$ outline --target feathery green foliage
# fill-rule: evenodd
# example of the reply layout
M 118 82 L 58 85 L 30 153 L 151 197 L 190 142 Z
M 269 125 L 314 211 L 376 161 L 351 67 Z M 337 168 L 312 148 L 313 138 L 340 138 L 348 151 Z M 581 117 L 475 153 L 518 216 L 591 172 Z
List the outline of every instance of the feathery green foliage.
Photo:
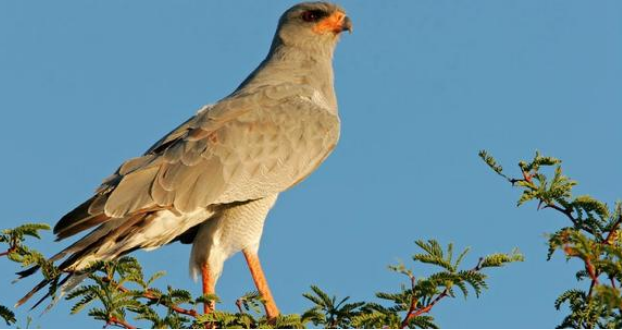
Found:
M 5 323 L 8 325 L 10 325 L 16 322 L 15 314 L 9 309 L 7 307 L 0 305 L 0 317 L 4 319 Z
M 498 165 L 497 161 L 485 151 L 481 151 L 480 156 L 490 168 L 523 191 L 518 201 L 519 206 L 529 201 L 538 201 L 538 208 L 548 208 L 553 209 L 564 215 L 570 222 L 569 226 L 562 228 L 549 236 L 548 242 L 549 250 L 546 258 L 550 259 L 556 251 L 562 251 L 567 259 L 579 259 L 585 267 L 577 271 L 576 277 L 579 282 L 587 282 L 585 289 L 570 289 L 560 295 L 554 305 L 558 310 L 567 305 L 571 311 L 558 327 L 562 328 L 622 328 L 622 293 L 620 289 L 622 281 L 622 232 L 620 228 L 622 224 L 622 205 L 619 201 L 611 210 L 606 204 L 588 195 L 573 197 L 572 190 L 577 183 L 564 175 L 561 166 L 561 160 L 551 157 L 544 157 L 537 152 L 532 162 L 519 161 L 522 178 L 511 178 L 503 173 L 502 167 Z M 544 172 L 549 173 L 552 166 L 552 179 L 548 179 Z
M 416 241 L 417 246 L 422 249 L 422 253 L 415 254 L 412 258 L 415 263 L 427 264 L 442 268 L 440 271 L 429 276 L 419 278 L 402 263 L 389 266 L 390 270 L 404 276 L 408 279 L 408 283 L 400 285 L 400 290 L 396 292 L 379 292 L 375 295 L 382 302 L 360 302 L 348 303 L 349 297 L 341 299 L 328 295 L 316 286 L 311 286 L 312 292 L 303 295 L 316 305 L 303 314 L 303 318 L 307 318 L 312 321 L 314 325 L 326 328 L 438 328 L 433 317 L 429 314 L 433 307 L 443 299 L 455 297 L 455 289 L 459 290 L 466 299 L 470 289 L 478 295 L 487 287 L 486 280 L 488 276 L 481 272 L 484 268 L 501 266 L 511 262 L 522 261 L 524 257 L 516 252 L 509 254 L 495 254 L 481 258 L 479 263 L 475 267 L 468 269 L 460 269 L 461 262 L 469 249 L 464 250 L 454 261 L 453 244 L 449 244 L 445 250 L 436 240 Z
M 345 297 L 337 302 L 337 298 L 335 296 L 331 297 L 323 291 L 318 286 L 311 286 L 312 292 L 303 294 L 303 296 L 315 304 L 315 306 L 304 313 L 303 317 L 310 320 L 316 325 L 321 325 L 327 328 L 333 329 L 336 328 L 348 328 L 353 318 L 361 314 L 360 308 L 366 304 L 362 302 L 346 303 L 351 297 Z
M 11 261 L 18 263 L 23 267 L 38 266 L 42 271 L 42 273 L 46 279 L 53 279 L 58 277 L 57 269 L 39 252 L 23 244 L 27 237 L 32 237 L 37 239 L 41 239 L 40 231 L 46 231 L 51 229 L 49 225 L 42 223 L 28 223 L 13 229 L 5 229 L 0 232 L 0 244 L 4 243 L 9 246 L 5 252 L 0 253 L 0 257 L 5 255 Z M 51 289 L 53 292 L 53 285 Z
M 415 242 L 422 251 L 411 258 L 417 263 L 439 267 L 440 271 L 427 277 L 416 278 L 413 272 L 401 264 L 389 266 L 390 270 L 406 276 L 409 284 L 403 284 L 398 292 L 379 292 L 375 295 L 383 303 L 371 302 L 352 302 L 349 297 L 339 299 L 326 293 L 316 286 L 311 286 L 311 291 L 302 295 L 314 305 L 301 314 L 282 315 L 274 319 L 267 319 L 262 312 L 262 297 L 254 290 L 237 299 L 235 312 L 218 310 L 205 314 L 198 312 L 198 306 L 204 304 L 215 305 L 220 302 L 215 295 L 194 297 L 188 291 L 167 286 L 165 291 L 153 286 L 165 274 L 161 271 L 145 279 L 141 265 L 135 258 L 126 256 L 112 261 L 95 262 L 85 269 L 69 275 L 85 277 L 85 281 L 66 295 L 65 299 L 73 302 L 71 314 L 86 312 L 93 319 L 102 321 L 106 327 L 132 328 L 135 322 L 155 328 L 304 328 L 311 324 L 317 327 L 330 328 L 378 328 L 382 327 L 399 328 L 438 328 L 430 311 L 438 302 L 447 297 L 454 298 L 456 289 L 465 297 L 472 291 L 478 297 L 486 287 L 487 276 L 481 272 L 486 268 L 503 266 L 508 263 L 522 260 L 522 256 L 515 251 L 510 254 L 494 254 L 481 258 L 475 267 L 468 269 L 459 268 L 469 249 L 466 249 L 455 257 L 452 243 L 445 249 L 435 240 Z M 37 230 L 50 229 L 45 225 L 25 225 L 15 229 L 3 231 L 0 243 L 8 244 L 9 248 L 5 254 L 24 267 L 36 265 L 44 268 L 44 277 L 54 282 L 49 295 L 54 296 L 57 285 L 64 274 L 38 252 L 30 249 L 23 244 L 25 236 L 39 237 Z M 15 315 L 7 308 L 0 305 L 0 315 L 8 325 L 16 323 Z

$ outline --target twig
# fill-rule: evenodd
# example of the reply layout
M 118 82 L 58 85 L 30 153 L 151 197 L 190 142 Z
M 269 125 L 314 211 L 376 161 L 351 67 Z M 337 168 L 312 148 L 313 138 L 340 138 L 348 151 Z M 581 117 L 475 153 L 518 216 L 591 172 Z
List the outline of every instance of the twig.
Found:
M 412 296 L 411 301 L 408 312 L 407 313 L 404 319 L 401 324 L 401 328 L 405 328 L 407 325 L 409 320 L 409 316 L 414 313 L 415 310 L 417 306 L 417 300 L 415 297 L 415 292 L 416 278 L 412 274 L 408 277 L 410 277 L 411 283 L 411 288 Z
M 13 243 L 11 243 L 11 244 L 7 250 L 1 253 L 0 252 L 0 257 L 9 255 L 10 254 L 14 252 L 17 248 L 17 246 Z
M 238 298 L 235 303 L 235 305 L 236 305 L 238 309 L 240 314 L 244 314 L 244 312 L 242 306 L 242 299 L 240 298 Z
M 125 320 L 121 320 L 113 316 L 111 316 L 108 321 L 107 324 L 108 325 L 114 325 L 127 329 L 135 329 L 137 328 L 124 321 Z
M 529 183 L 532 183 L 532 180 L 533 174 L 531 174 L 523 170 L 522 172 L 524 180 L 525 181 Z
M 609 277 L 612 288 L 616 289 L 616 290 L 618 289 L 617 285 L 613 276 L 611 276 Z
M 588 304 L 592 297 L 594 288 L 598 282 L 598 281 L 593 279 L 590 284 L 590 285 L 587 297 Z
M 532 183 L 532 181 L 528 181 L 524 179 L 510 178 L 507 179 L 511 184 L 513 187 L 516 183 L 521 182 L 525 182 Z
M 447 286 L 447 288 L 426 306 L 422 308 L 418 309 L 414 311 L 409 311 L 409 315 L 408 313 L 403 321 L 402 320 L 401 327 L 402 329 L 407 327 L 410 320 L 422 314 L 427 313 L 442 299 L 448 296 L 449 289 Z
M 590 260 L 586 257 L 584 260 L 586 269 L 592 281 L 596 283 L 594 284 L 599 284 L 598 275 L 599 275 Z
M 411 276 L 411 284 L 413 292 L 413 297 L 408 311 L 405 317 L 401 323 L 401 327 L 402 329 L 407 327 L 409 322 L 414 318 L 430 311 L 439 301 L 448 296 L 451 287 L 447 287 L 436 297 L 427 305 L 421 308 L 416 309 L 417 301 L 414 294 L 414 286 L 416 283 L 414 276 Z M 475 272 L 479 272 L 482 268 L 481 266 L 483 262 L 484 258 L 479 258 L 477 265 L 469 271 Z
M 176 312 L 182 314 L 194 317 L 195 318 L 199 316 L 199 314 L 196 310 L 192 309 L 187 309 L 180 307 L 176 305 L 169 305 L 162 303 L 160 299 L 147 291 L 143 293 L 143 297 L 144 297 L 150 300 L 163 306 L 167 307 Z
M 180 307 L 176 305 L 168 305 L 162 302 L 160 298 L 152 294 L 148 291 L 142 293 L 143 297 L 150 300 L 152 302 L 167 307 L 176 312 L 182 314 L 190 316 L 195 318 L 200 315 L 196 310 L 192 309 L 187 309 Z M 130 290 L 120 285 L 116 288 L 122 292 L 129 292 Z M 106 282 L 111 282 L 110 278 L 106 277 L 102 279 Z
M 478 272 L 482 269 L 482 265 L 484 261 L 484 258 L 482 257 L 481 256 L 478 260 L 478 262 L 476 266 L 471 270 L 477 272 Z
M 551 208 L 560 212 L 567 216 L 570 221 L 576 226 L 580 226 L 580 229 L 590 234 L 602 239 L 602 236 L 590 228 L 582 225 L 583 224 L 579 222 L 579 220 L 572 216 L 572 212 L 570 209 L 566 209 L 562 208 L 555 204 L 546 202 L 546 204 L 543 208 Z M 545 201 L 539 200 L 543 203 Z
M 161 305 L 167 307 L 176 312 L 182 314 L 194 317 L 195 318 L 199 316 L 199 314 L 196 310 L 192 309 L 187 309 L 180 307 L 176 305 L 168 305 L 164 303 L 162 303 L 160 299 L 156 296 L 152 295 L 150 292 L 146 291 L 142 294 L 143 297 Z M 128 289 L 122 286 L 118 289 L 124 292 L 128 291 Z
M 622 213 L 618 218 L 618 219 L 614 224 L 610 230 L 604 242 L 604 244 L 606 244 L 610 245 L 612 240 L 614 236 L 617 232 L 619 228 L 619 227 L 622 223 Z
M 552 203 L 548 203 L 541 200 L 539 201 L 543 202 L 547 204 L 543 207 L 546 208 L 551 208 L 556 210 L 564 214 L 575 224 L 577 224 L 577 219 L 572 216 L 572 212 L 568 209 L 564 209 Z
M 243 315 L 248 314 L 244 311 L 242 303 L 245 299 L 242 297 L 241 297 L 236 300 L 235 304 L 239 311 L 240 315 Z M 250 328 L 257 328 L 255 322 L 253 318 L 251 316 L 251 323 Z M 276 319 L 271 319 L 273 320 L 268 320 L 270 325 L 276 325 Z M 208 326 L 206 326 L 206 328 L 211 328 Z

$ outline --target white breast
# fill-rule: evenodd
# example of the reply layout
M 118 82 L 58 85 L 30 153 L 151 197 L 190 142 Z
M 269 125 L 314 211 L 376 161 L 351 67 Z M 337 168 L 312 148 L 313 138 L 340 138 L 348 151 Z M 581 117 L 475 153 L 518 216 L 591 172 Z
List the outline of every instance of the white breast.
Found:
M 268 213 L 276 201 L 278 193 L 270 196 L 242 204 L 230 207 L 215 215 L 201 226 L 193 243 L 190 265 L 191 276 L 196 279 L 200 273 L 201 265 L 207 263 L 214 279 L 217 280 L 222 271 L 224 261 L 234 254 L 246 248 L 257 254 L 262 234 L 264 223 Z

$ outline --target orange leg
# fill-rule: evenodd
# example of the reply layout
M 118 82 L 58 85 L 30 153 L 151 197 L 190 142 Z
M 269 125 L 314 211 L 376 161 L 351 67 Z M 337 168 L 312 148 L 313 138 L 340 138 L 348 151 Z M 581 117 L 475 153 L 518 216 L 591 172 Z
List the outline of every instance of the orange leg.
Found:
M 201 268 L 202 276 L 202 281 L 203 295 L 209 294 L 212 295 L 215 293 L 215 283 L 213 278 L 210 273 L 208 264 L 204 264 Z M 215 307 L 215 302 L 207 303 L 207 301 L 204 305 L 204 313 L 207 314 L 213 312 Z
M 252 276 L 257 289 L 265 301 L 264 305 L 266 313 L 267 319 L 275 319 L 280 314 L 268 285 L 257 254 L 250 252 L 246 250 L 242 250 L 245 257 Z

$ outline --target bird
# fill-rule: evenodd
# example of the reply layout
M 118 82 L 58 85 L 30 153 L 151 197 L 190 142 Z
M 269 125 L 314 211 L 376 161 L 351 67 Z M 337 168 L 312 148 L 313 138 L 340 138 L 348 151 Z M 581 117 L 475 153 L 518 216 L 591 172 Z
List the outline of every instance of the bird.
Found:
M 333 151 L 340 137 L 340 122 L 334 85 L 333 54 L 343 32 L 352 32 L 352 22 L 342 7 L 328 2 L 304 2 L 289 8 L 281 16 L 267 56 L 233 92 L 215 103 L 204 106 L 193 116 L 159 140 L 141 156 L 127 160 L 95 190 L 94 195 L 61 218 L 53 229 L 58 241 L 88 230 L 90 232 L 52 257 L 50 261 L 57 262 L 64 277 L 60 282 L 63 293 L 75 287 L 88 275 L 84 270 L 94 262 L 113 260 L 136 250 L 151 250 L 176 241 L 192 245 L 189 270 L 195 279 L 200 275 L 203 294 L 214 294 L 225 260 L 241 251 L 244 255 L 254 282 L 263 301 L 267 318 L 273 319 L 279 316 L 279 311 L 265 277 L 258 254 L 265 220 L 279 194 L 307 178 Z M 42 281 L 15 305 L 22 305 L 38 291 L 50 284 L 51 278 Z M 21 278 L 37 273 L 37 266 L 18 273 Z M 204 313 L 213 311 L 214 305 L 205 303 Z M 34 306 L 48 298 L 49 293 Z

